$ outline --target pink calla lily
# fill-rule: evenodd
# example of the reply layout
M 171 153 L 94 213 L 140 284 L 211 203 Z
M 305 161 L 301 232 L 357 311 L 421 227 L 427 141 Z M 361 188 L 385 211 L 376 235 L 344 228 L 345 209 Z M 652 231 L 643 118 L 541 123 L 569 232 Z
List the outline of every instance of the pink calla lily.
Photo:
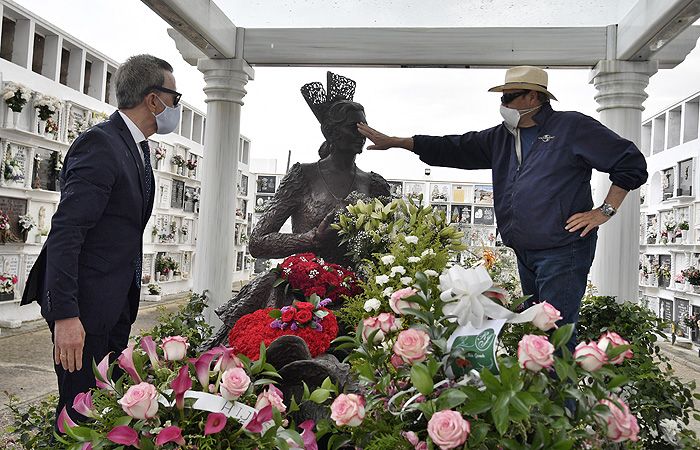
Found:
M 305 450 L 318 450 L 318 445 L 316 439 L 315 433 L 313 433 L 313 429 L 316 423 L 312 420 L 307 420 L 303 422 L 298 426 L 304 431 L 301 434 L 304 445 Z
M 109 352 L 101 361 L 96 367 L 97 374 L 95 374 L 96 382 L 96 386 L 100 389 L 110 390 L 114 391 L 114 387 L 112 381 L 109 377 L 109 365 L 110 367 L 109 356 Z
M 121 368 L 126 371 L 135 382 L 137 384 L 142 382 L 141 378 L 137 371 L 133 361 L 133 357 L 134 343 L 130 343 L 128 347 L 122 351 L 121 355 L 118 358 L 118 363 Z
M 73 409 L 80 414 L 86 417 L 93 418 L 97 417 L 97 413 L 92 402 L 91 392 L 86 392 L 77 394 L 74 400 L 73 405 Z
M 247 424 L 245 428 L 249 431 L 255 433 L 261 433 L 263 424 L 271 420 L 273 416 L 272 411 L 272 405 L 268 405 L 255 413 L 252 420 Z
M 233 348 L 223 347 L 220 347 L 221 351 L 221 358 L 218 360 L 214 370 L 222 372 L 222 373 L 231 368 L 239 368 L 244 366 L 236 354 Z
M 81 450 L 93 450 L 92 444 L 89 442 L 85 442 L 81 448 Z
M 171 386 L 176 396 L 176 405 L 178 409 L 182 410 L 184 407 L 184 393 L 192 387 L 192 381 L 189 375 L 188 365 L 183 365 L 180 369 L 177 377 L 171 382 Z
M 222 413 L 209 413 L 205 427 L 204 435 L 215 434 L 223 430 L 226 425 L 228 419 L 226 415 Z
M 57 419 L 57 426 L 59 431 L 64 434 L 66 433 L 66 428 L 72 428 L 77 425 L 71 418 L 68 414 L 65 405 L 59 415 Z
M 159 366 L 157 351 L 157 347 L 155 342 L 151 336 L 145 336 L 141 339 L 140 344 L 141 346 L 148 356 L 152 366 L 156 370 Z
M 213 349 L 204 353 L 198 358 L 194 361 L 194 364 L 197 378 L 204 392 L 207 392 L 209 387 L 210 369 L 212 360 L 221 353 L 217 349 Z
M 182 431 L 179 427 L 175 426 L 169 426 L 160 431 L 157 436 L 155 442 L 156 446 L 161 446 L 169 442 L 174 442 L 181 446 L 185 446 L 186 444 L 184 439 L 182 435 Z
M 139 439 L 138 432 L 132 428 L 128 426 L 124 425 L 125 426 L 118 426 L 112 429 L 106 436 L 107 439 L 112 442 L 117 444 L 137 447 L 138 449 Z

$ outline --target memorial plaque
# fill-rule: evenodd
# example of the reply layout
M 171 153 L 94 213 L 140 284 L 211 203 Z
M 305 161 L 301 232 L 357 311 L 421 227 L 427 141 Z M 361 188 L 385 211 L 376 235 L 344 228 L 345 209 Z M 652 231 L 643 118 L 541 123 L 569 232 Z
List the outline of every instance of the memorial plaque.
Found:
M 266 175 L 262 175 L 257 177 L 257 193 L 267 193 L 274 194 L 276 189 L 276 176 L 272 175 L 268 176 Z
M 142 271 L 142 276 L 143 276 L 147 275 L 152 277 L 153 275 L 153 267 L 154 255 L 152 254 L 144 254 L 143 256 Z
M 189 274 L 191 271 L 191 258 L 192 260 L 191 252 L 184 252 L 182 261 L 181 270 L 182 273 Z
M 450 223 L 457 224 L 471 224 L 471 206 L 467 205 L 453 205 L 452 208 L 450 218 Z
M 25 279 L 29 274 L 32 268 L 38 257 L 38 255 L 26 255 L 25 266 Z
M 242 252 L 237 252 L 236 269 L 236 271 L 240 271 L 243 270 L 243 265 L 244 253 Z
M 259 195 L 257 196 L 256 197 L 256 202 L 255 207 L 254 209 L 256 213 L 260 213 L 264 212 L 267 208 L 269 202 L 272 200 L 273 196 L 263 195 Z
M 21 230 L 19 224 L 19 216 L 26 214 L 27 208 L 27 200 L 23 199 L 0 196 L 0 211 L 8 215 L 11 228 L 10 231 L 14 236 L 14 237 L 19 239 L 21 236 Z
M 474 206 L 474 219 L 473 223 L 480 225 L 493 225 L 495 221 L 495 217 L 493 208 L 489 207 L 484 207 Z
M 37 148 L 35 151 L 33 176 L 32 181 L 32 188 L 36 189 L 51 190 L 53 191 L 57 190 L 56 175 L 57 175 L 54 169 L 56 158 L 55 154 L 56 152 L 41 148 Z
M 447 184 L 432 184 L 431 182 L 430 189 L 430 202 L 449 202 L 449 190 L 450 186 Z
M 32 175 L 29 171 L 29 165 L 27 160 L 28 148 L 14 143 L 8 143 L 3 154 L 3 177 L 2 179 L 5 185 L 12 186 L 24 186 L 24 184 L 26 177 Z M 13 167 L 13 171 L 9 173 L 7 164 L 9 164 Z
M 474 192 L 474 202 L 480 204 L 484 204 L 493 205 L 493 186 L 487 185 L 476 185 Z
M 186 186 L 184 189 L 184 212 L 194 212 L 195 210 L 194 194 L 196 193 L 196 188 Z
M 173 180 L 172 183 L 172 187 L 171 202 L 170 206 L 173 208 L 183 208 L 184 202 L 184 191 L 185 187 L 183 181 Z
M 248 187 L 249 181 L 248 176 L 241 174 L 240 176 L 239 195 L 243 196 L 247 196 L 248 194 Z
M 689 301 L 685 299 L 675 298 L 675 309 L 674 320 L 683 326 L 682 324 L 683 318 L 689 314 L 690 308 Z
M 673 321 L 673 301 L 666 299 L 660 299 L 661 305 L 661 316 L 663 320 L 669 323 Z
M 168 180 L 159 180 L 158 193 L 157 192 L 158 198 L 157 204 L 162 208 L 168 208 L 170 204 L 170 185 Z
M 388 181 L 389 186 L 390 190 L 390 195 L 394 198 L 401 198 L 403 195 L 403 182 L 399 181 Z
M 452 201 L 455 203 L 470 203 L 473 197 L 472 190 L 471 186 L 467 185 L 453 185 L 452 190 Z
M 19 263 L 20 259 L 19 255 L 0 255 L 0 266 L 2 269 L 2 273 L 12 275 L 19 276 Z

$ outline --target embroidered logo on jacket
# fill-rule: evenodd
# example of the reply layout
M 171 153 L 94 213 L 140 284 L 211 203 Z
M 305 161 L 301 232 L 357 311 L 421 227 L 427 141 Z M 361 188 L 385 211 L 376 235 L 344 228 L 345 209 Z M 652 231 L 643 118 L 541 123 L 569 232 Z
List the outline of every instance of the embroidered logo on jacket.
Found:
M 540 140 L 546 143 L 554 139 L 557 136 L 548 135 L 550 134 L 546 134 L 537 138 Z

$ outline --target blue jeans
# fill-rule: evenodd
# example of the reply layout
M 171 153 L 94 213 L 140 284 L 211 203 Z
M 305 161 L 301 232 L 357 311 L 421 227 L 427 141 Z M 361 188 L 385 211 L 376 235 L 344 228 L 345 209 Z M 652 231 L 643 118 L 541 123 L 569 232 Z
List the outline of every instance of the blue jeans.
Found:
M 560 326 L 569 323 L 577 324 L 578 320 L 581 301 L 586 289 L 588 274 L 594 258 L 597 239 L 597 233 L 594 231 L 587 236 L 563 247 L 541 250 L 515 250 L 520 278 L 524 295 L 532 295 L 525 305 L 530 306 L 545 300 L 560 311 L 562 319 L 556 323 Z M 576 330 L 567 344 L 568 349 L 573 352 L 577 341 L 577 335 Z

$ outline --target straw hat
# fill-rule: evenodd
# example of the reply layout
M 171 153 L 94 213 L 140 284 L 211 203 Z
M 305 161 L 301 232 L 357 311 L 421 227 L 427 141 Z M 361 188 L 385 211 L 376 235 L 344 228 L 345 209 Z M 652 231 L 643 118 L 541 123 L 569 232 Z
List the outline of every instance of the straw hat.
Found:
M 508 89 L 523 89 L 532 90 L 544 93 L 551 99 L 557 100 L 556 97 L 547 90 L 548 78 L 546 71 L 537 67 L 529 66 L 519 66 L 511 68 L 506 71 L 504 84 L 489 89 L 489 92 L 501 92 Z

